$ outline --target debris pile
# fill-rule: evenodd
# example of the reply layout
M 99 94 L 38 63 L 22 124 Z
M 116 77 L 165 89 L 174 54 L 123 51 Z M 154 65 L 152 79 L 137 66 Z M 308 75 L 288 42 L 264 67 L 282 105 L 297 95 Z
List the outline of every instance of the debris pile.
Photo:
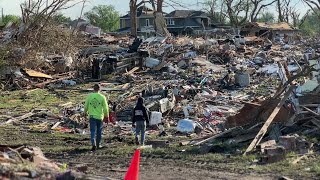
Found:
M 68 170 L 66 166 L 62 164 L 56 163 L 46 158 L 42 152 L 40 148 L 36 147 L 16 146 L 6 146 L 0 145 L 0 165 L 1 169 L 0 176 L 3 179 L 37 179 L 56 179 L 83 178 L 85 177 L 82 173 L 74 171 Z
M 260 37 L 227 36 L 216 39 L 207 35 L 202 37 L 151 37 L 144 39 L 138 38 L 132 39 L 128 36 L 120 37 L 116 35 L 106 35 L 101 37 L 86 36 L 87 46 L 73 51 L 77 56 L 52 55 L 34 54 L 33 57 L 42 57 L 44 62 L 59 61 L 64 58 L 69 63 L 57 66 L 67 68 L 58 73 L 58 67 L 49 75 L 32 70 L 26 67 L 11 69 L 4 87 L 16 88 L 53 86 L 54 82 L 70 85 L 74 85 L 80 82 L 67 80 L 73 78 L 99 80 L 102 87 L 103 92 L 117 91 L 120 95 L 115 99 L 109 99 L 115 103 L 117 108 L 110 108 L 116 113 L 118 124 L 114 131 L 118 136 L 131 134 L 130 129 L 130 120 L 137 97 L 142 96 L 150 113 L 151 125 L 149 133 L 156 133 L 161 136 L 165 136 L 169 134 L 176 136 L 187 135 L 197 137 L 180 143 L 184 145 L 211 145 L 216 139 L 225 140 L 230 144 L 249 144 L 244 154 L 254 151 L 258 145 L 267 142 L 262 151 L 267 157 L 272 159 L 273 151 L 288 150 L 284 143 L 285 137 L 295 137 L 296 145 L 301 141 L 298 137 L 307 136 L 318 136 L 320 109 L 319 95 L 320 89 L 319 82 L 320 56 L 315 47 L 306 46 L 307 42 L 299 40 L 289 43 L 284 43 L 279 36 L 272 40 Z M 61 105 L 62 114 L 54 117 L 55 121 L 42 121 L 47 129 L 83 133 L 88 125 L 81 116 L 81 107 L 70 104 Z M 24 116 L 12 118 L 14 122 L 23 120 L 29 117 L 35 118 L 39 113 Z M 19 50 L 24 53 L 23 47 Z
M 272 139 L 278 142 L 282 135 L 292 135 L 296 133 L 303 136 L 317 137 L 319 126 L 319 73 L 320 63 L 315 53 L 310 53 L 310 49 L 305 52 L 305 44 L 299 43 L 284 46 L 277 43 L 268 50 L 258 46 L 247 46 L 244 53 L 242 49 L 232 47 L 225 52 L 232 56 L 225 57 L 221 53 L 227 45 L 233 46 L 227 41 L 203 41 L 199 39 L 179 38 L 173 39 L 157 37 L 146 39 L 140 47 L 140 51 L 149 52 L 149 57 L 144 58 L 145 64 L 139 73 L 135 68 L 131 73 L 131 80 L 121 78 L 122 82 L 130 83 L 129 91 L 118 98 L 120 108 L 118 114 L 120 121 L 130 117 L 130 110 L 134 105 L 137 95 L 143 96 L 150 111 L 151 121 L 156 122 L 169 131 L 171 126 L 177 126 L 176 131 L 183 133 L 196 133 L 201 137 L 181 144 L 197 145 L 209 143 L 217 139 L 227 138 L 231 144 L 247 143 L 253 140 L 250 145 L 244 153 L 249 153 L 265 140 Z M 225 61 L 210 61 L 206 48 L 212 52 L 219 49 L 215 56 Z M 161 121 L 152 118 L 154 113 L 160 113 Z M 311 57 L 307 59 L 302 56 Z

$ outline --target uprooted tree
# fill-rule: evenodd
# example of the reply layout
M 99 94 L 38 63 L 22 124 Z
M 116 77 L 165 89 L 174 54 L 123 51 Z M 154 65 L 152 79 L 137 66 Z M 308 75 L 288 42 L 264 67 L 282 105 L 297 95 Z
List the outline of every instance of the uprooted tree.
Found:
M 47 4 L 44 3 L 44 0 L 30 0 L 21 4 L 22 18 L 22 23 L 9 43 L 6 48 L 12 51 L 12 56 L 18 55 L 15 51 L 19 50 L 21 52 L 21 56 L 13 58 L 17 61 L 10 61 L 10 63 L 15 63 L 22 66 L 28 66 L 36 68 L 44 67 L 45 62 L 41 57 L 46 54 L 57 54 L 71 56 L 76 52 L 75 44 L 79 44 L 79 39 L 75 35 L 71 34 L 69 30 L 60 28 L 54 20 L 54 16 L 60 11 L 72 7 L 82 1 L 68 0 L 54 0 Z

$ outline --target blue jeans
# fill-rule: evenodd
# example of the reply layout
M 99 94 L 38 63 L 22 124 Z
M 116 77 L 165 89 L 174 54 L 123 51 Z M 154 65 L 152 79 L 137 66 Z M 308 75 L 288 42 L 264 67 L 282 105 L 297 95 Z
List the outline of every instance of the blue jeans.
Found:
M 136 139 L 141 132 L 141 142 L 140 140 L 141 145 L 144 145 L 145 137 L 146 126 L 146 122 L 144 121 L 136 121 Z
M 99 146 L 101 141 L 103 125 L 103 121 L 101 120 L 90 117 L 90 131 L 91 139 L 90 137 L 92 145 L 93 146 Z

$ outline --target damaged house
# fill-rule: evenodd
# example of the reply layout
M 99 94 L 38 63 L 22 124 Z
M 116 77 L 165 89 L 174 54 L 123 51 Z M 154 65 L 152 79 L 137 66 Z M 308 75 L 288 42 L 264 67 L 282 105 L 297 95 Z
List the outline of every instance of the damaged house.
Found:
M 70 21 L 69 27 L 70 29 L 75 28 L 76 28 L 80 31 L 87 33 L 92 34 L 99 36 L 101 35 L 101 28 L 91 25 L 88 21 L 85 20 L 80 18 L 81 19 L 77 19 L 71 22 Z
M 202 11 L 188 10 L 175 10 L 168 14 L 164 13 L 166 21 L 168 31 L 174 35 L 189 34 L 198 34 L 205 30 L 211 29 L 211 22 L 210 18 L 206 14 L 206 13 Z M 154 11 L 146 6 L 142 6 L 137 9 L 137 29 L 139 34 L 147 35 L 154 32 Z M 129 33 L 131 28 L 130 15 L 129 11 L 128 14 L 124 16 L 120 17 L 120 28 L 117 32 L 125 33 Z
M 142 6 L 137 9 L 137 32 L 141 34 L 148 34 L 152 32 L 154 32 L 154 19 L 153 10 L 145 6 Z M 120 18 L 120 29 L 117 31 L 123 33 L 128 33 L 130 32 L 131 24 L 130 12 L 127 12 L 129 13 L 121 17 Z
M 287 23 L 286 22 L 276 23 L 271 23 L 253 22 L 248 22 L 241 28 L 241 32 L 240 34 L 244 36 L 256 36 L 258 37 L 263 36 L 268 37 L 268 38 L 273 40 L 275 39 L 277 35 L 281 37 L 288 37 L 289 41 L 291 40 L 298 31 L 298 30 L 292 27 Z
M 210 28 L 210 19 L 206 14 L 206 13 L 202 11 L 188 10 L 175 10 L 165 16 L 167 24 L 167 28 L 169 32 L 175 35 L 184 34 L 198 34 L 201 32 Z

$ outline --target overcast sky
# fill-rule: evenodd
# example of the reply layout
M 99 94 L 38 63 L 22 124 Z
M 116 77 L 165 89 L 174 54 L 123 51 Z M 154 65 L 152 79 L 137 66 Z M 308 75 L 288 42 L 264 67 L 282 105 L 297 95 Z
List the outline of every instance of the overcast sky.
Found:
M 85 12 L 91 9 L 93 6 L 98 5 L 112 5 L 116 7 L 114 8 L 122 14 L 120 15 L 125 15 L 129 10 L 129 0 L 88 0 L 90 1 L 86 3 L 85 8 Z M 21 15 L 20 4 L 26 0 L 0 0 L 0 7 L 2 7 L 4 11 L 4 14 L 10 14 Z M 200 3 L 205 1 L 203 0 L 175 0 L 181 2 L 186 6 L 182 7 L 176 7 L 176 9 L 185 9 L 200 10 L 204 7 Z M 78 5 L 70 9 L 63 11 L 64 14 L 73 18 L 75 18 L 79 17 L 82 5 Z M 297 3 L 296 4 L 296 8 L 302 12 L 302 14 L 306 12 L 308 8 L 307 7 L 307 6 L 302 3 L 301 4 L 301 0 L 292 0 Z M 166 12 L 170 12 L 175 9 L 171 7 L 165 7 L 164 10 Z M 271 7 L 267 10 L 275 13 L 274 7 Z

